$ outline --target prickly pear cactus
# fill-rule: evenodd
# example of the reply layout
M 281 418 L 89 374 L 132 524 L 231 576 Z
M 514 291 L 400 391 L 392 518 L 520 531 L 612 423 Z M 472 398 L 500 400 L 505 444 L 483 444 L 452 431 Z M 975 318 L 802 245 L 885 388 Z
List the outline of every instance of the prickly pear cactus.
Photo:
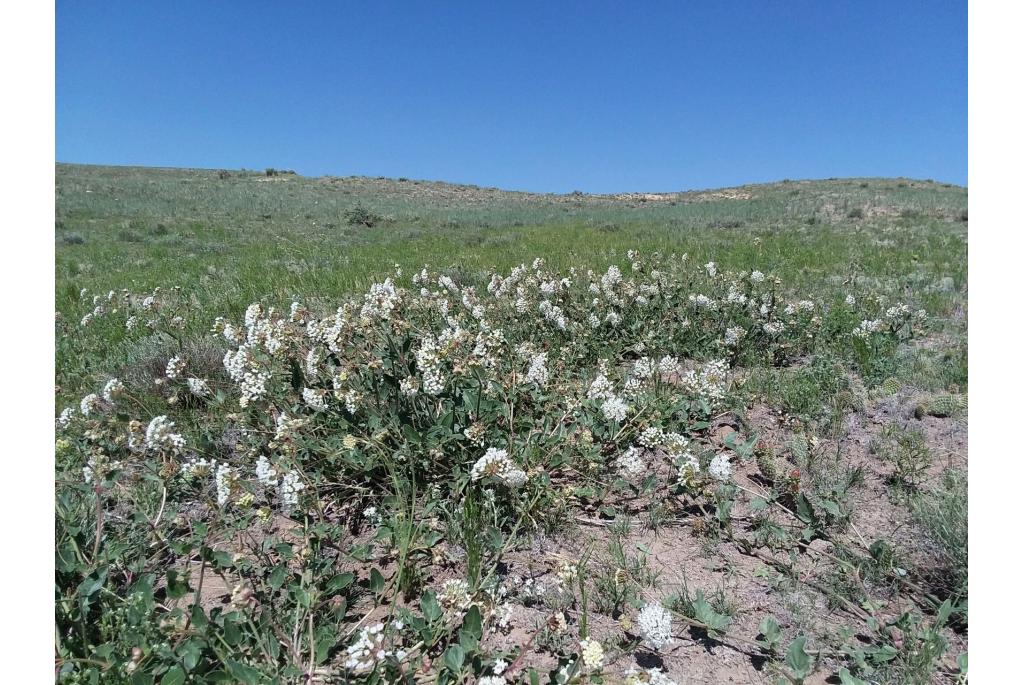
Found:
M 790 452 L 797 464 L 806 464 L 809 449 L 807 440 L 804 435 L 799 434 L 793 436 L 789 444 Z
M 882 392 L 889 395 L 893 395 L 899 392 L 901 388 L 901 383 L 895 378 L 892 377 L 885 379 L 881 385 Z
M 755 453 L 757 466 L 760 473 L 766 480 L 774 482 L 778 476 L 778 468 L 776 456 L 773 450 L 765 446 L 763 449 L 757 449 Z
M 948 417 L 956 414 L 966 408 L 966 401 L 959 396 L 950 394 L 944 394 L 934 397 L 928 404 L 928 413 L 933 416 L 940 417 Z

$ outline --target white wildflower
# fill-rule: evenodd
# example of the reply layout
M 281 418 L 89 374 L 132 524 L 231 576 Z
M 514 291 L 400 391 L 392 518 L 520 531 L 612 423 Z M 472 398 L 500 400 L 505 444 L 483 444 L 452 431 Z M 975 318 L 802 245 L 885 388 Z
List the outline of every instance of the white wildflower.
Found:
M 585 666 L 592 670 L 600 669 L 603 665 L 604 661 L 604 652 L 602 644 L 599 641 L 588 638 L 584 638 L 580 643 L 580 649 L 581 657 Z
M 618 469 L 628 477 L 634 477 L 640 475 L 646 469 L 646 464 L 639 449 L 635 446 L 631 446 L 617 458 L 615 463 Z
M 653 650 L 657 651 L 672 641 L 672 620 L 670 612 L 658 603 L 647 603 L 638 614 L 636 624 L 644 643 Z
M 79 406 L 80 412 L 84 417 L 88 417 L 93 411 L 102 411 L 102 405 L 100 397 L 96 393 L 91 393 L 82 398 Z
M 107 382 L 103 389 L 102 396 L 104 400 L 110 403 L 114 403 L 117 398 L 123 394 L 125 388 L 122 382 L 116 378 L 113 378 Z
M 527 382 L 531 382 L 542 388 L 546 385 L 549 377 L 549 373 L 546 365 L 547 357 L 547 353 L 538 353 L 532 357 L 526 376 Z
M 604 416 L 607 420 L 620 422 L 625 420 L 629 408 L 626 402 L 620 397 L 614 396 L 605 400 L 601 406 L 601 410 Z
M 728 456 L 724 454 L 717 454 L 712 460 L 709 466 L 709 472 L 713 477 L 722 482 L 727 482 L 731 479 L 733 468 Z
M 225 463 L 221 463 L 217 468 L 215 478 L 218 505 L 222 507 L 226 505 L 228 501 L 233 483 L 233 469 Z
M 256 475 L 259 482 L 266 487 L 274 487 L 277 483 L 277 473 L 271 464 L 268 458 L 264 455 L 260 455 L 256 463 L 255 470 Z
M 279 488 L 283 511 L 289 511 L 298 504 L 299 498 L 299 493 L 307 487 L 301 480 L 297 471 L 291 470 L 282 477 Z
M 181 357 L 176 355 L 169 359 L 166 366 L 165 376 L 169 379 L 177 379 L 184 367 L 185 363 Z
M 194 396 L 202 398 L 209 397 L 211 394 L 210 388 L 205 380 L 193 377 L 188 377 L 187 382 L 190 391 Z
M 185 446 L 185 439 L 179 434 L 172 431 L 176 425 L 165 416 L 161 415 L 153 418 L 146 428 L 145 439 L 145 447 L 152 451 L 158 451 L 165 448 L 180 450 Z

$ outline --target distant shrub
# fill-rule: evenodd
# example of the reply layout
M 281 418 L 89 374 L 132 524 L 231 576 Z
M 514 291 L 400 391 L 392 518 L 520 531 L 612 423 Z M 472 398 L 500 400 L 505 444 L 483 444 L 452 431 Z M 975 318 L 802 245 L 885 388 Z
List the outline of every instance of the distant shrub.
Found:
M 121 229 L 117 235 L 119 240 L 132 243 L 142 242 L 143 238 L 135 231 L 127 229 Z
M 62 239 L 63 243 L 67 245 L 80 245 L 85 243 L 85 239 L 82 235 L 75 233 L 69 233 L 64 235 Z
M 969 210 L 965 209 L 960 212 L 959 217 L 959 221 L 967 223 L 968 221 L 968 211 Z
M 864 210 L 858 206 L 854 208 L 850 209 L 846 216 L 849 218 L 856 219 L 860 219 L 864 218 Z
M 744 225 L 743 221 L 735 219 L 716 219 L 708 223 L 708 228 L 716 228 L 733 229 L 740 228 Z
M 861 188 L 868 188 L 869 186 L 870 185 L 866 182 L 861 182 L 860 185 Z
M 278 171 L 276 169 L 272 168 L 267 168 L 265 171 L 265 175 L 268 177 L 272 177 L 278 175 Z
M 166 235 L 170 232 L 168 227 L 162 223 L 157 223 L 150 231 L 151 235 L 157 236 L 161 236 Z
M 398 180 L 400 182 L 408 182 L 409 179 L 406 177 L 399 177 Z
M 900 217 L 904 219 L 918 219 L 922 217 L 922 213 L 918 210 L 909 208 L 901 210 Z
M 382 216 L 359 204 L 346 212 L 344 217 L 349 226 L 362 226 L 371 228 L 382 222 Z
M 231 177 L 231 173 L 225 170 L 220 170 L 217 175 L 219 179 L 223 180 L 227 179 Z
M 811 226 L 816 225 L 820 222 L 819 218 L 816 216 L 811 216 L 806 219 L 806 224 Z

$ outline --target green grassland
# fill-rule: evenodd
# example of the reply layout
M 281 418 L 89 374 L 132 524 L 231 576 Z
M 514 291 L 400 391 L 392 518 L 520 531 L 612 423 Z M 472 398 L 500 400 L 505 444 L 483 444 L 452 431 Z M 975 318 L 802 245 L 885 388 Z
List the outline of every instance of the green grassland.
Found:
M 628 249 L 690 256 L 697 264 L 713 259 L 725 269 L 768 269 L 796 292 L 812 292 L 827 301 L 842 293 L 880 288 L 897 296 L 912 291 L 918 304 L 965 333 L 967 190 L 959 186 L 904 179 L 843 179 L 752 185 L 721 191 L 692 191 L 653 196 L 540 195 L 426 181 L 340 177 L 311 178 L 259 172 L 58 165 L 56 171 L 56 308 L 74 322 L 89 310 L 78 296 L 83 287 L 93 294 L 126 288 L 135 292 L 178 286 L 188 289 L 196 320 L 239 315 L 250 302 L 282 303 L 294 298 L 327 304 L 344 294 L 361 291 L 398 265 L 408 273 L 426 266 L 460 275 L 463 282 L 486 284 L 486 276 L 542 256 L 553 269 L 604 267 L 609 263 L 625 263 Z M 118 366 L 129 352 L 118 346 L 118 331 L 110 330 L 111 342 L 88 352 L 88 359 L 58 357 L 57 384 L 77 392 L 88 369 Z M 349 215 L 360 206 L 377 217 L 372 227 L 357 223 Z

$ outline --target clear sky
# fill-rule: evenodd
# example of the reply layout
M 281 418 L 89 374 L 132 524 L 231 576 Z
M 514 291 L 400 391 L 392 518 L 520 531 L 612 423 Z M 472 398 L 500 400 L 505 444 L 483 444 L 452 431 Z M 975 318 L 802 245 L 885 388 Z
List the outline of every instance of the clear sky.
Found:
M 533 191 L 670 191 L 789 179 L 861 176 L 904 176 L 967 184 L 967 2 L 784 1 L 622 2 L 585 1 L 499 2 L 89 2 L 58 0 L 56 7 L 56 150 L 62 162 L 217 168 L 288 168 L 306 175 L 367 175 L 442 180 Z

